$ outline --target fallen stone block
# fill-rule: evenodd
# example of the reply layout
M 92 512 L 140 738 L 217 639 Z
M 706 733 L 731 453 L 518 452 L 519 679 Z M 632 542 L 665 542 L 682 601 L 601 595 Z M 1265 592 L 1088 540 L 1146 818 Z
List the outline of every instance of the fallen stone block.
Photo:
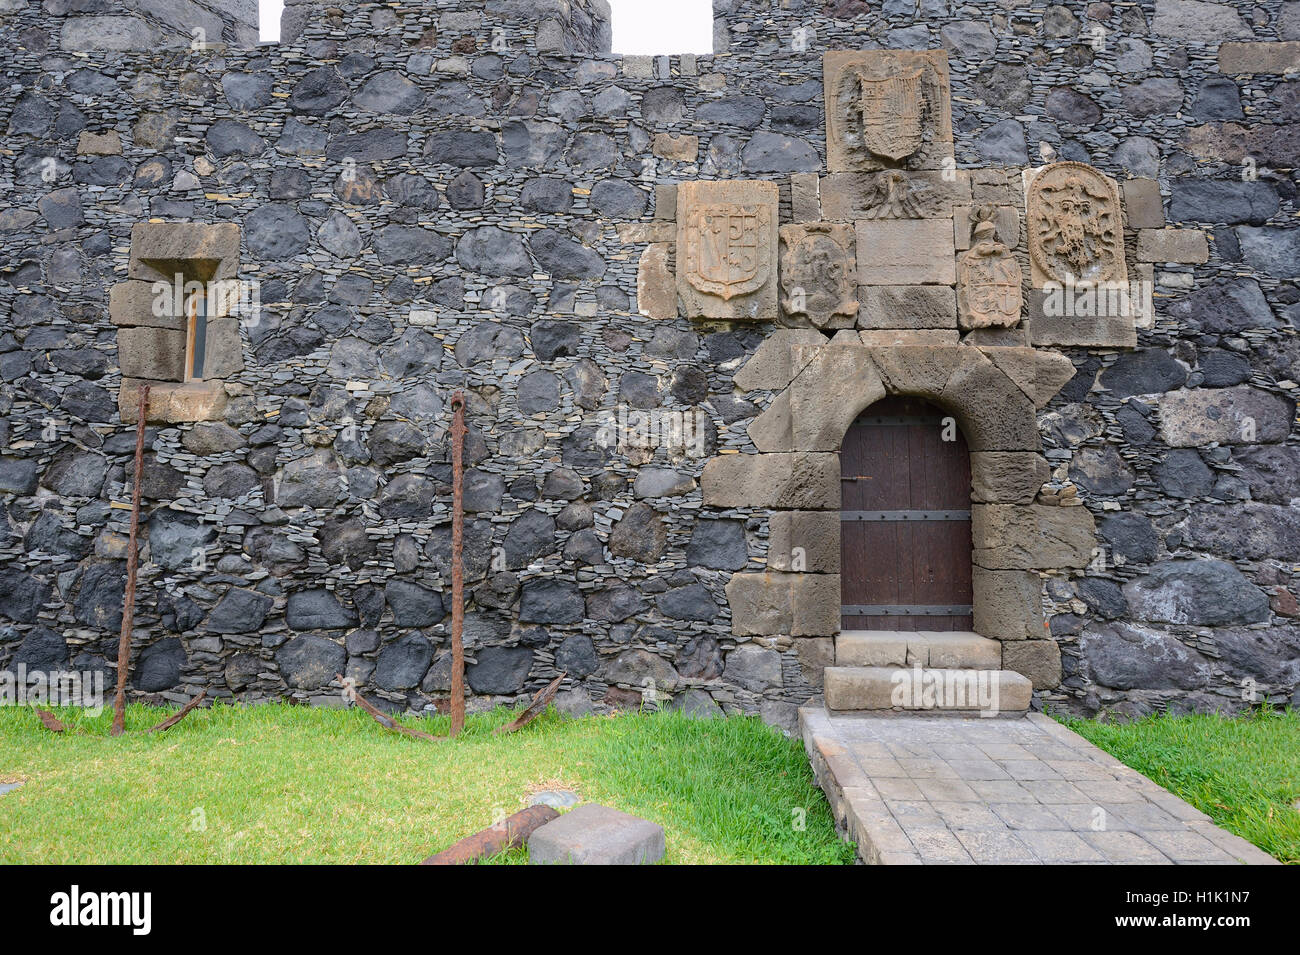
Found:
M 652 864 L 662 859 L 665 853 L 665 834 L 662 826 L 596 803 L 578 807 L 533 832 L 528 841 L 530 864 L 626 865 Z

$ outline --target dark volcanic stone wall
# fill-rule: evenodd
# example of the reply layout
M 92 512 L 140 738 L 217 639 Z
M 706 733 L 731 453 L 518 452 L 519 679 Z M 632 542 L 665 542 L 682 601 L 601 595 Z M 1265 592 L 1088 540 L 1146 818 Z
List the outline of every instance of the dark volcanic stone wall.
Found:
M 1300 40 L 1300 4 L 922 2 L 718 3 L 714 57 L 615 58 L 599 7 L 549 0 L 288 7 L 284 44 L 256 49 L 228 33 L 229 47 L 73 51 L 90 4 L 0 0 L 4 34 L 0 230 L 0 666 L 110 668 L 120 621 L 133 433 L 119 421 L 116 333 L 107 313 L 108 288 L 125 277 L 132 225 L 150 219 L 240 224 L 243 279 L 259 282 L 261 316 L 245 328 L 245 370 L 232 380 L 225 422 L 149 428 L 133 688 L 143 695 L 340 700 L 332 675 L 345 670 L 373 697 L 416 710 L 446 696 L 449 526 L 448 396 L 460 387 L 469 395 L 466 634 L 476 706 L 516 697 L 568 670 L 562 705 L 574 711 L 653 698 L 699 711 L 744 709 L 788 724 L 796 704 L 817 693 L 821 665 L 784 638 L 733 638 L 724 587 L 733 571 L 765 565 L 766 514 L 701 508 L 698 480 L 705 455 L 752 448 L 744 428 L 770 396 L 736 393 L 731 377 L 762 340 L 765 327 L 651 320 L 637 313 L 637 262 L 648 243 L 670 235 L 675 182 L 702 177 L 776 180 L 788 212 L 790 173 L 825 171 L 820 54 L 831 48 L 947 48 L 959 166 L 1021 166 L 1050 157 L 1085 160 L 1117 178 L 1158 178 L 1167 222 L 1210 232 L 1209 263 L 1156 269 L 1156 320 L 1132 353 L 1070 352 L 1079 374 L 1040 416 L 1047 455 L 1098 518 L 1100 558 L 1087 574 L 1043 580 L 1051 631 L 1063 648 L 1065 682 L 1039 699 L 1074 711 L 1239 708 L 1252 698 L 1290 699 L 1300 678 L 1295 570 L 1300 558 L 1300 456 L 1293 423 L 1300 368 L 1294 173 L 1300 86 L 1281 72 L 1294 47 L 1270 47 L 1268 73 L 1221 72 L 1220 41 Z M 611 447 L 601 434 L 621 408 L 706 415 L 701 455 Z M 1253 419 L 1254 434 L 1186 440 L 1196 425 L 1232 413 Z

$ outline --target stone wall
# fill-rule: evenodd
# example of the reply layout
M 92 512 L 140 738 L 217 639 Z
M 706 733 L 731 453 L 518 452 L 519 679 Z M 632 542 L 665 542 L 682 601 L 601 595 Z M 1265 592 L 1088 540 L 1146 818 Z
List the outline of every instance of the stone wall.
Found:
M 1299 364 L 1295 164 L 1300 3 L 941 3 L 717 3 L 714 57 L 611 57 L 600 7 L 557 0 L 288 6 L 284 44 L 251 48 L 235 33 L 201 51 L 170 40 L 105 48 L 85 19 L 109 17 L 107 5 L 1 0 L 9 96 L 0 104 L 3 260 L 0 270 L 0 666 L 110 668 L 120 619 L 133 438 L 117 410 L 121 374 L 108 290 L 126 278 L 133 226 L 149 219 L 238 224 L 241 279 L 256 283 L 261 309 L 244 323 L 243 369 L 226 379 L 226 420 L 150 427 L 133 687 L 143 695 L 340 700 L 332 674 L 345 669 L 374 698 L 417 710 L 446 696 L 449 526 L 448 395 L 463 387 L 469 396 L 466 636 L 475 706 L 517 697 L 567 669 L 565 708 L 634 704 L 646 695 L 690 709 L 759 711 L 779 722 L 817 691 L 823 658 L 785 634 L 734 633 L 726 588 L 735 574 L 767 567 L 769 510 L 704 504 L 700 484 L 706 457 L 757 451 L 746 430 L 775 394 L 732 384 L 772 326 L 680 319 L 653 268 L 670 281 L 676 183 L 693 179 L 766 179 L 779 185 L 781 222 L 791 221 L 791 175 L 826 172 L 821 54 L 828 49 L 947 49 L 958 167 L 1018 167 L 1052 158 L 1085 160 L 1124 183 L 1129 226 L 1205 230 L 1205 257 L 1130 245 L 1130 260 L 1153 263 L 1157 313 L 1132 350 L 1065 349 L 1078 373 L 1037 416 L 1054 483 L 1073 482 L 1097 523 L 1098 557 L 1088 569 L 1041 573 L 1043 611 L 1062 652 L 1065 679 L 1038 699 L 1074 711 L 1239 708 L 1251 697 L 1290 698 L 1300 680 L 1295 566 L 1300 557 L 1300 456 L 1293 428 Z M 643 410 L 701 439 L 631 447 L 618 427 Z M 188 36 L 167 5 L 139 3 L 141 22 Z

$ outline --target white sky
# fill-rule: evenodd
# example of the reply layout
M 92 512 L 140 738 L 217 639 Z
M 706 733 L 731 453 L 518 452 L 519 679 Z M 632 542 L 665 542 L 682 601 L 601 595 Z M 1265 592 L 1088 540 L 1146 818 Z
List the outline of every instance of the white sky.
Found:
M 711 0 L 609 0 L 612 11 L 613 52 L 626 55 L 678 54 L 683 53 L 712 54 L 713 14 Z
M 688 53 L 707 54 L 712 52 L 712 0 L 610 0 L 612 12 L 613 52 L 626 55 L 647 55 Z M 278 42 L 280 17 L 284 0 L 258 0 L 260 16 L 260 41 L 265 42 Z

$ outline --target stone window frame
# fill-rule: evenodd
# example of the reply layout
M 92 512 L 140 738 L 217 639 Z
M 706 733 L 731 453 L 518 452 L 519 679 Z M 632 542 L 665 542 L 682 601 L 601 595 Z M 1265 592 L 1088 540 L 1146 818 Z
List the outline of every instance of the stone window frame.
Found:
M 109 314 L 118 331 L 118 357 L 122 374 L 118 409 L 123 423 L 135 423 L 141 385 L 149 384 L 150 393 L 146 417 L 149 422 L 166 423 L 221 420 L 228 402 L 225 381 L 243 372 L 242 342 L 237 311 L 241 301 L 239 271 L 240 227 L 232 223 L 142 222 L 132 228 L 127 277 L 110 290 Z M 190 313 L 190 302 L 203 299 L 203 346 L 194 341 L 198 323 Z M 201 353 L 204 364 L 199 375 L 193 375 L 195 352 Z

